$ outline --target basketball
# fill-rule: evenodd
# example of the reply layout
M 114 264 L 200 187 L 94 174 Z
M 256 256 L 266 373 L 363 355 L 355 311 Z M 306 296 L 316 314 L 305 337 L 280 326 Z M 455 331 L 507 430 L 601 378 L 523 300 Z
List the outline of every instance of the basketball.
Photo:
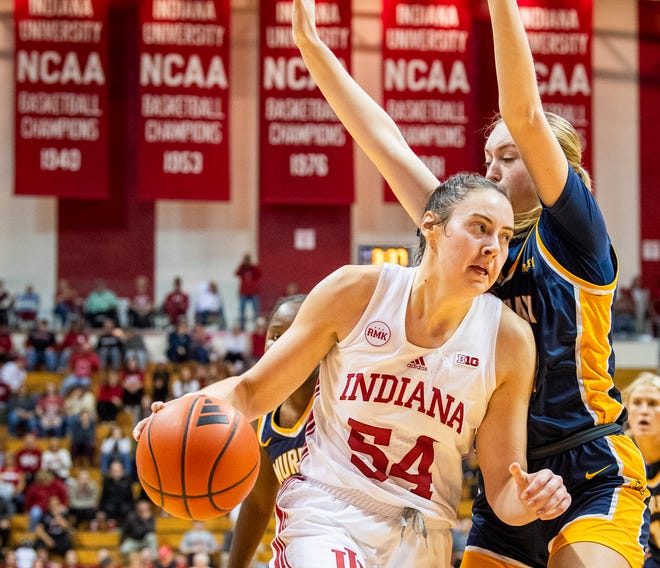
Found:
M 178 518 L 202 520 L 218 517 L 227 513 L 247 497 L 257 478 L 260 460 L 260 448 L 254 431 L 243 415 L 226 402 L 203 395 L 179 398 L 166 404 L 163 409 L 154 414 L 139 438 L 136 453 L 136 462 L 139 481 L 151 500 L 168 513 Z

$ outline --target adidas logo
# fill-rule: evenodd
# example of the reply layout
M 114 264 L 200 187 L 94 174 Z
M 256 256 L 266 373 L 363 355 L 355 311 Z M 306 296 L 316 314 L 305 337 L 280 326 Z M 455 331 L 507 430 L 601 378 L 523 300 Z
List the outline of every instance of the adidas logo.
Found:
M 417 370 L 428 371 L 428 369 L 425 362 L 423 357 L 421 356 L 407 364 L 407 367 L 417 369 Z

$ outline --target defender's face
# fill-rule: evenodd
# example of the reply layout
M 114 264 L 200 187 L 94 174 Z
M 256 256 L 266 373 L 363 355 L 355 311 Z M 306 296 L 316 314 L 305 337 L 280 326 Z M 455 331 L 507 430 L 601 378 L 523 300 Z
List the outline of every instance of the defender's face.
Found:
M 269 349 L 272 345 L 291 325 L 300 307 L 300 303 L 294 302 L 286 302 L 282 304 L 272 316 L 267 329 L 265 350 Z
M 492 131 L 488 138 L 484 149 L 486 170 L 485 177 L 499 185 L 506 191 L 515 212 L 522 213 L 532 210 L 539 205 L 539 200 L 534 183 L 505 124 L 501 121 Z

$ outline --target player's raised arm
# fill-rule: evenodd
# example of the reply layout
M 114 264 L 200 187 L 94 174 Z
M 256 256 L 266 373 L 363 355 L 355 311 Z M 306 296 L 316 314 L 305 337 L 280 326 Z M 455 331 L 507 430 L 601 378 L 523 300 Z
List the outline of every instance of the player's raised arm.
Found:
M 496 368 L 498 385 L 490 400 L 486 415 L 477 433 L 477 455 L 484 479 L 486 496 L 493 510 L 501 520 L 510 525 L 523 525 L 538 519 L 552 519 L 564 512 L 571 501 L 561 478 L 547 469 L 530 474 L 526 473 L 526 433 L 527 413 L 535 369 L 536 354 L 533 334 L 528 324 L 508 309 L 503 309 L 497 347 Z
M 294 0 L 293 23 L 293 36 L 311 75 L 339 119 L 386 180 L 414 222 L 419 223 L 427 200 L 431 192 L 439 185 L 439 181 L 420 159 L 413 152 L 404 139 L 399 129 L 391 118 L 354 80 L 333 53 L 320 39 L 316 28 L 314 0 Z
M 495 58 L 499 96 L 499 109 L 506 125 L 536 185 L 539 196 L 545 205 L 552 207 L 562 193 L 567 178 L 568 164 L 565 154 L 552 131 L 544 113 L 538 88 L 533 58 L 519 11 L 516 0 L 488 0 L 493 32 Z

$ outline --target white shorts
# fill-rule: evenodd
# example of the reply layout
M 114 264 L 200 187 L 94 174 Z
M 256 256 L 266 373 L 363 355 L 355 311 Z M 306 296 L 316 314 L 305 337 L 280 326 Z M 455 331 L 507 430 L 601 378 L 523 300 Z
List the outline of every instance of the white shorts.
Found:
M 273 557 L 269 565 L 273 568 L 450 568 L 452 540 L 449 524 L 441 523 L 426 523 L 421 527 L 421 515 L 408 521 L 402 532 L 402 518 L 408 509 L 396 509 L 396 515 L 390 514 L 394 508 L 386 505 L 382 507 L 383 513 L 359 507 L 341 499 L 315 484 L 296 477 L 286 481 L 277 498 L 277 533 L 272 543 Z

